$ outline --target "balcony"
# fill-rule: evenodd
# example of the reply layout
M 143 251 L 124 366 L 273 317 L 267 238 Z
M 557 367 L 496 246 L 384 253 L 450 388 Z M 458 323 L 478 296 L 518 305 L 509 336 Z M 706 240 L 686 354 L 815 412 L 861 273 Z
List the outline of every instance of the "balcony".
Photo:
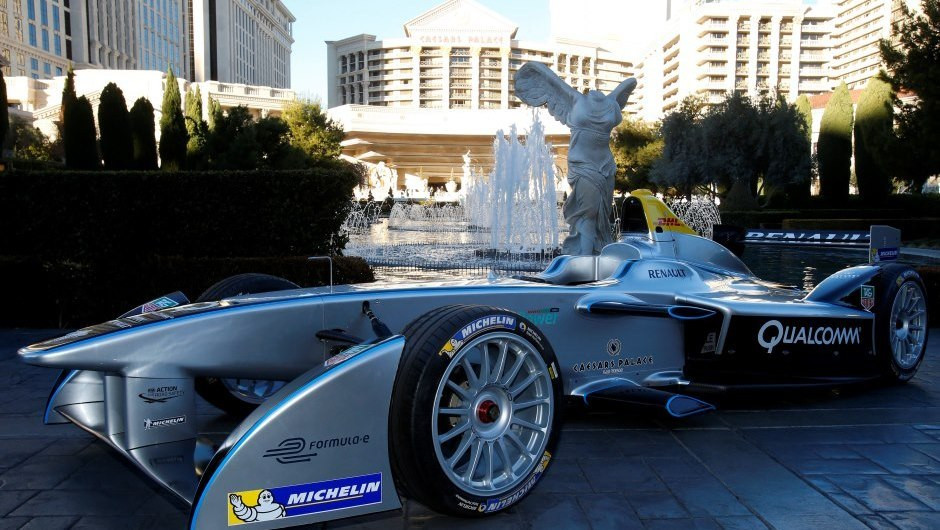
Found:
M 418 63 L 422 66 L 442 66 L 442 62 L 438 60 L 439 61 L 431 60 L 422 60 Z
M 828 42 L 827 39 L 822 38 L 820 39 L 801 39 L 800 43 L 801 47 L 807 48 L 811 47 L 815 48 L 819 48 L 828 46 Z

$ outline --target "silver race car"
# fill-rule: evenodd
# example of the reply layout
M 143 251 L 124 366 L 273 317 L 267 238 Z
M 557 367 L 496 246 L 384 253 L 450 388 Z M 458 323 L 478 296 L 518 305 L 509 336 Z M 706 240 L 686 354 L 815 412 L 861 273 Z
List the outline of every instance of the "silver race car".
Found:
M 218 283 L 194 304 L 178 293 L 152 301 L 119 318 L 19 350 L 24 362 L 64 370 L 47 401 L 46 423 L 72 422 L 121 452 L 147 474 L 191 505 L 190 528 L 207 530 L 253 522 L 259 528 L 279 528 L 397 509 L 406 496 L 446 514 L 480 516 L 505 510 L 525 497 L 551 465 L 566 399 L 592 406 L 646 406 L 678 418 L 714 408 L 694 395 L 731 388 L 830 385 L 878 379 L 909 380 L 922 362 L 927 338 L 927 304 L 923 282 L 911 267 L 877 263 L 843 269 L 808 292 L 757 279 L 736 256 L 715 242 L 697 236 L 658 199 L 641 190 L 627 200 L 626 235 L 597 256 L 559 256 L 542 272 L 527 276 L 402 285 L 350 285 L 284 290 L 294 285 L 271 276 L 243 275 Z M 213 443 L 202 435 L 196 416 L 196 393 L 242 419 L 226 438 Z M 874 255 L 888 255 L 892 250 L 872 241 Z

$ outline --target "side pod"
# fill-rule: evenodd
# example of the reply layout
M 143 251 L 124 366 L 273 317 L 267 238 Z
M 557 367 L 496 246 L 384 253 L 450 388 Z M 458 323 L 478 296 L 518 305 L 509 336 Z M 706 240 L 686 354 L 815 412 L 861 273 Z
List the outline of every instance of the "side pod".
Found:
M 405 341 L 402 336 L 393 336 L 376 344 L 356 346 L 337 356 L 343 359 L 332 365 L 317 366 L 290 382 L 245 419 L 231 434 L 210 462 L 200 482 L 193 501 L 189 527 L 194 530 L 215 529 L 250 522 L 263 529 L 301 525 L 401 508 L 389 462 L 388 422 L 391 393 Z

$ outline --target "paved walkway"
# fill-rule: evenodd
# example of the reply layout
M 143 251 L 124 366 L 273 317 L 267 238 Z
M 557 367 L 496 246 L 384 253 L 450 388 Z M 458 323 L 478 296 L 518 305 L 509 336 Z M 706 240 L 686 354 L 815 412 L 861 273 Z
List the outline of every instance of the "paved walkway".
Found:
M 450 519 L 410 502 L 403 511 L 332 523 L 329 528 L 576 528 L 609 529 L 766 528 L 940 528 L 940 329 L 933 329 L 927 359 L 916 378 L 907 385 L 760 400 L 751 397 L 723 403 L 719 412 L 674 423 L 652 418 L 591 414 L 568 419 L 556 457 L 546 476 L 526 500 L 500 516 L 476 521 Z M 187 519 L 186 508 L 173 503 L 113 451 L 72 425 L 42 426 L 40 413 L 56 373 L 23 365 L 15 359 L 15 348 L 56 332 L 0 331 L 0 528 L 74 529 L 183 528 Z M 207 420 L 218 413 L 204 403 L 200 410 Z

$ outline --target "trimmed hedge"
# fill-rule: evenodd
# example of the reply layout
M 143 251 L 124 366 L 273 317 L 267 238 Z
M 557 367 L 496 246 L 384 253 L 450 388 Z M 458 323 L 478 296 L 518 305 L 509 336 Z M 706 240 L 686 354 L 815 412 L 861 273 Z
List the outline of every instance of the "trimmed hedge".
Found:
M 901 234 L 904 241 L 912 239 L 926 238 L 938 233 L 938 226 L 940 226 L 940 218 L 935 217 L 901 218 L 844 219 L 785 219 L 782 223 L 782 229 L 854 230 L 862 230 L 867 231 L 871 225 L 887 225 L 901 230 Z
M 306 256 L 279 258 L 208 258 L 154 257 L 138 262 L 106 262 L 93 265 L 72 261 L 45 261 L 36 257 L 20 257 L 0 256 L 0 290 L 11 303 L 0 304 L 0 326 L 79 327 L 109 320 L 140 304 L 177 290 L 183 291 L 192 301 L 217 281 L 236 274 L 258 272 L 284 277 L 303 287 L 329 285 L 329 268 L 325 261 L 308 261 Z M 360 283 L 374 281 L 372 270 L 361 258 L 335 256 L 334 261 L 333 284 Z
M 150 256 L 259 257 L 333 254 L 342 249 L 346 241 L 337 234 L 349 210 L 353 186 L 358 183 L 358 173 L 346 162 L 326 162 L 312 169 L 291 171 L 122 172 L 44 172 L 12 171 L 0 176 L 0 250 L 4 255 L 41 256 L 50 261 L 96 262 L 100 260 L 127 262 Z

